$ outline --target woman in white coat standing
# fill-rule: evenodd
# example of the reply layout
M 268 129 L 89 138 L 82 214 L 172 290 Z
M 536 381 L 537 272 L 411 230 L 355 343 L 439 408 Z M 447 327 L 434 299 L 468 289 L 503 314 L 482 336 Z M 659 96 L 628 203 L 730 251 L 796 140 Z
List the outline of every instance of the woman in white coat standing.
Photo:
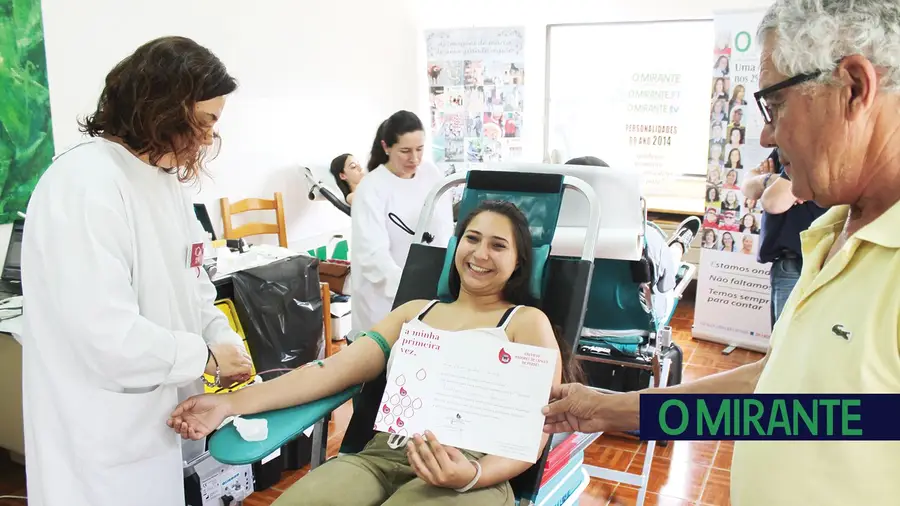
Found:
M 206 49 L 186 38 L 168 37 L 148 42 L 110 71 L 96 111 L 80 124 L 89 138 L 56 158 L 37 184 L 29 204 L 22 249 L 22 282 L 25 302 L 23 344 L 24 421 L 28 499 L 31 506 L 151 506 L 184 504 L 182 460 L 204 452 L 203 440 L 188 448 L 165 424 L 173 404 L 203 390 L 203 372 L 215 375 L 222 385 L 248 377 L 252 366 L 238 335 L 232 331 L 223 313 L 214 307 L 215 290 L 202 266 L 204 236 L 184 184 L 200 177 L 205 149 L 214 143 L 213 127 L 236 83 L 219 60 Z
M 390 313 L 411 244 L 422 236 L 423 231 L 415 230 L 428 193 L 443 180 L 443 175 L 433 163 L 422 161 L 425 144 L 424 125 L 413 112 L 399 110 L 381 124 L 374 139 L 368 165 L 369 174 L 360 181 L 355 192 L 351 220 L 352 224 L 351 317 L 353 331 L 366 331 Z M 445 247 L 453 233 L 453 219 L 450 193 L 439 203 L 427 232 L 433 236 L 432 245 Z

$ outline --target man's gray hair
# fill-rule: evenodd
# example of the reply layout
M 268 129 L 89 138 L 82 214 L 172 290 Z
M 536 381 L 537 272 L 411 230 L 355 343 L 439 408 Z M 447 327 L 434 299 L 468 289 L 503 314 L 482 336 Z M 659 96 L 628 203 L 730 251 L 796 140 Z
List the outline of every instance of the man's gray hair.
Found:
M 761 41 L 771 32 L 778 34 L 771 55 L 773 63 L 778 72 L 788 77 L 817 70 L 825 71 L 819 81 L 826 82 L 831 80 L 830 70 L 834 69 L 842 57 L 858 54 L 864 56 L 884 72 L 880 85 L 884 91 L 900 91 L 900 0 L 777 0 L 768 10 L 759 26 L 757 37 Z

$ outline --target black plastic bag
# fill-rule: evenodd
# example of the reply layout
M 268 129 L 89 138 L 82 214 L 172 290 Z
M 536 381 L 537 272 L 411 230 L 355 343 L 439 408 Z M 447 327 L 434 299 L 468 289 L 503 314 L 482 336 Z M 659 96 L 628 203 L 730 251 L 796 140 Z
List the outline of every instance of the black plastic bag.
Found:
M 323 345 L 323 303 L 319 286 L 318 259 L 306 256 L 295 256 L 233 274 L 233 280 L 236 309 L 245 333 L 250 351 L 256 370 L 261 373 L 275 369 L 293 369 L 319 358 Z M 275 371 L 261 375 L 264 380 L 269 380 L 289 371 Z

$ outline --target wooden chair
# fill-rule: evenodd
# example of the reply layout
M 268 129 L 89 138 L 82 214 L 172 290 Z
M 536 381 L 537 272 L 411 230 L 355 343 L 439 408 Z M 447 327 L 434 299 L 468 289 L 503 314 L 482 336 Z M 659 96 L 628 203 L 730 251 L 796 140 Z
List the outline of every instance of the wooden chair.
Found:
M 329 284 L 324 282 L 320 282 L 320 290 L 323 303 L 322 305 L 323 311 L 323 328 L 325 351 L 325 358 L 329 357 L 335 353 L 336 353 L 335 346 L 332 340 L 332 329 L 330 309 L 330 302 L 331 294 Z
M 251 198 L 240 200 L 232 205 L 227 198 L 221 198 L 220 203 L 225 239 L 239 239 L 249 236 L 268 234 L 277 234 L 279 239 L 279 245 L 284 248 L 288 247 L 282 195 L 279 191 L 274 193 L 274 200 Z M 231 219 L 232 215 L 255 210 L 275 210 L 277 224 L 255 222 L 245 224 L 233 229 Z

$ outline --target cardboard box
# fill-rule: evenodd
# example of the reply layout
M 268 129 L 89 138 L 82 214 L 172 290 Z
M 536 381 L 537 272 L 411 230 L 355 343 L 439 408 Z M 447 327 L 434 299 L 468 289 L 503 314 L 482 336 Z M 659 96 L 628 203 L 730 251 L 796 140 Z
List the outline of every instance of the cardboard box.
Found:
M 347 290 L 349 286 L 350 263 L 346 261 L 331 259 L 319 262 L 319 276 L 321 282 L 325 282 L 329 284 L 329 289 L 334 292 L 340 294 L 348 295 Z
M 349 302 L 333 302 L 331 306 L 332 332 L 331 340 L 339 341 L 344 339 L 351 330 L 351 311 Z

